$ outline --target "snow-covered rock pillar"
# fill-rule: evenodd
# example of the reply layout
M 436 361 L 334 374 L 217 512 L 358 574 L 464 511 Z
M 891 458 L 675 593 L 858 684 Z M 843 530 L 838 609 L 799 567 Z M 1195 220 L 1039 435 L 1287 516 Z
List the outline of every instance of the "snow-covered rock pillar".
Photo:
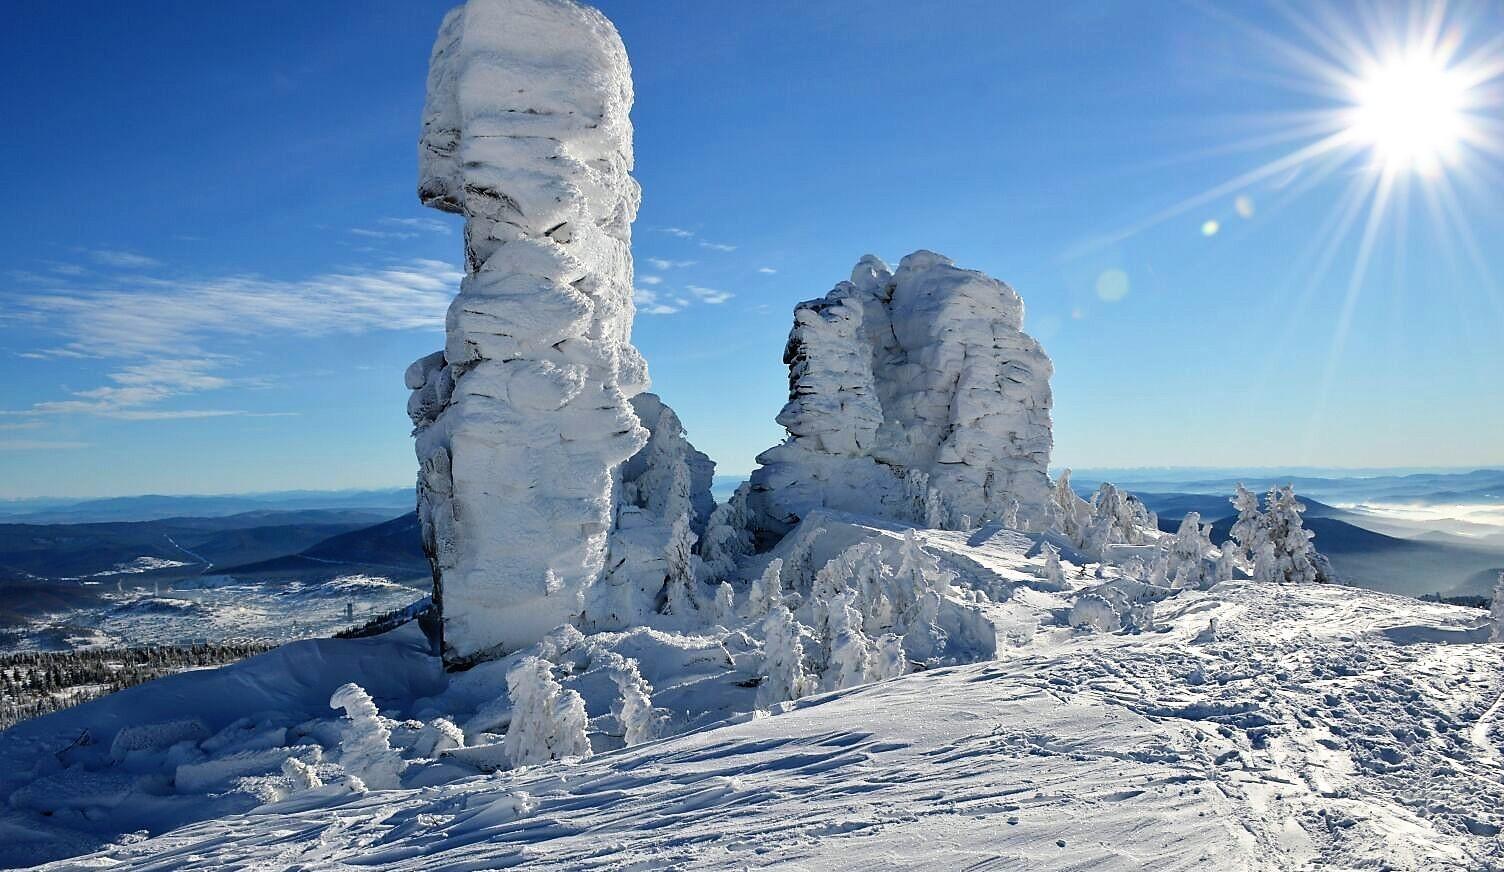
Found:
M 777 418 L 790 434 L 783 443 L 761 454 L 749 496 L 756 526 L 767 537 L 780 535 L 815 507 L 827 507 L 947 528 L 1008 517 L 1038 525 L 1049 515 L 1050 485 L 1046 472 L 1052 446 L 1050 378 L 1053 366 L 1038 342 L 1023 332 L 1023 302 L 1009 285 L 925 250 L 905 256 L 895 272 L 870 254 L 859 261 L 851 275 L 823 298 L 798 304 L 784 359 L 790 369 L 790 400 Z
M 465 216 L 466 276 L 447 316 L 445 350 L 416 361 L 407 373 L 420 468 L 418 500 L 426 547 L 432 558 L 446 660 L 457 662 L 530 644 L 581 613 L 585 592 L 601 573 L 612 512 L 614 470 L 643 446 L 647 437 L 628 400 L 646 387 L 646 365 L 632 345 L 630 228 L 641 194 L 632 177 L 631 80 L 626 51 L 612 24 L 597 11 L 568 0 L 472 0 L 447 14 L 433 49 L 420 145 L 420 198 L 426 205 Z

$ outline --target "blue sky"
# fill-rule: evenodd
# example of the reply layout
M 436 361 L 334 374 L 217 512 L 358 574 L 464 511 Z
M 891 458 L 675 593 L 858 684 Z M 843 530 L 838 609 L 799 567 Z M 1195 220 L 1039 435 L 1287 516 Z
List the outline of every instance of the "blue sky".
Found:
M 645 191 L 633 245 L 644 303 L 634 331 L 660 392 L 725 472 L 740 473 L 783 435 L 772 419 L 786 397 L 781 354 L 794 302 L 824 294 L 867 251 L 891 260 L 925 247 L 1009 281 L 1027 300 L 1027 325 L 1055 360 L 1056 463 L 1079 466 L 1455 466 L 1504 464 L 1504 301 L 1504 223 L 1497 157 L 1448 175 L 1453 221 L 1442 229 L 1419 192 L 1387 211 L 1364 246 L 1365 206 L 1340 235 L 1346 194 L 1374 171 L 1366 158 L 1293 165 L 1244 184 L 1226 185 L 1302 145 L 1287 135 L 1333 104 L 1314 76 L 1252 28 L 1304 47 L 1360 18 L 1344 5 L 1302 27 L 1272 10 L 1173 3 L 601 2 L 620 29 L 635 67 L 637 175 Z M 402 368 L 441 343 L 442 313 L 460 275 L 459 222 L 415 203 L 415 145 L 427 54 L 446 1 L 207 3 L 32 3 L 11 13 L 3 40 L 5 206 L 0 225 L 0 497 L 363 487 L 407 483 L 413 475 Z M 1504 11 L 1484 5 L 1452 19 L 1468 47 L 1504 30 Z

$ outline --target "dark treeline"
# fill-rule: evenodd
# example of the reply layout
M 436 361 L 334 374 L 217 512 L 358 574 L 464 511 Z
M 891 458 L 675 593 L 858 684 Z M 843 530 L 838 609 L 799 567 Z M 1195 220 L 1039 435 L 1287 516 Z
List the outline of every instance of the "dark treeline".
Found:
M 260 642 L 226 642 L 214 644 L 89 649 L 67 652 L 25 652 L 0 655 L 0 729 L 21 721 L 62 709 L 163 676 L 192 669 L 225 665 L 271 649 L 275 644 Z

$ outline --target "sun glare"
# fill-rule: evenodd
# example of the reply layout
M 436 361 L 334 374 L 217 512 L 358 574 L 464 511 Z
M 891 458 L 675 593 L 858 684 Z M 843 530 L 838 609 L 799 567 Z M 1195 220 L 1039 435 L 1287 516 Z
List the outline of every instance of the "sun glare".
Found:
M 1353 88 L 1354 106 L 1350 116 L 1349 131 L 1356 141 L 1369 149 L 1382 167 L 1391 171 L 1411 170 L 1430 177 L 1454 161 L 1465 135 L 1467 82 L 1438 57 L 1418 52 L 1373 66 Z

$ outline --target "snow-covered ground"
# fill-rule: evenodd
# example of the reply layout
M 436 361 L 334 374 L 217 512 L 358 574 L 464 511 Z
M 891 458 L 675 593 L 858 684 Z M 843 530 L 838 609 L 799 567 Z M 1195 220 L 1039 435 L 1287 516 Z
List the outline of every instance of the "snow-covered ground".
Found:
M 1502 869 L 1504 650 L 1487 640 L 1484 613 L 1343 587 L 1230 581 L 1160 601 L 1149 632 L 1107 634 L 1065 626 L 1077 589 L 1100 583 L 1067 560 L 1063 585 L 1049 578 L 1029 536 L 992 528 L 970 533 L 921 531 L 925 549 L 956 575 L 951 605 L 974 610 L 996 632 L 997 659 L 920 672 L 752 712 L 760 658 L 742 649 L 738 628 L 648 629 L 564 640 L 556 658 L 588 708 L 594 757 L 508 770 L 497 740 L 511 716 L 502 680 L 512 658 L 446 676 L 412 624 L 375 640 L 301 642 L 235 666 L 166 679 L 15 728 L 0 738 L 0 769 L 9 803 L 0 858 L 19 863 L 112 845 L 54 868 L 547 869 L 639 868 L 1300 869 Z M 370 691 L 406 764 L 399 789 L 361 792 L 348 786 L 349 724 L 327 707 L 333 690 L 352 680 Z M 672 737 L 622 749 L 605 672 L 587 651 L 593 643 L 637 658 Z M 890 525 L 828 515 L 818 520 L 835 543 L 898 537 Z M 182 736 L 118 739 L 120 728 L 152 721 L 198 719 Z M 466 748 L 425 747 L 441 714 L 462 728 Z M 310 766 L 326 784 L 309 788 L 280 766 L 290 756 Z M 85 728 L 94 744 L 69 747 Z
M 284 642 L 329 635 L 375 616 L 407 605 L 424 595 L 419 589 L 379 576 L 351 575 L 320 582 L 281 579 L 259 580 L 206 576 L 154 591 L 135 589 L 103 592 L 101 606 L 61 613 L 35 621 L 6 646 L 8 651 L 63 650 L 100 646 L 125 647 L 242 641 Z

